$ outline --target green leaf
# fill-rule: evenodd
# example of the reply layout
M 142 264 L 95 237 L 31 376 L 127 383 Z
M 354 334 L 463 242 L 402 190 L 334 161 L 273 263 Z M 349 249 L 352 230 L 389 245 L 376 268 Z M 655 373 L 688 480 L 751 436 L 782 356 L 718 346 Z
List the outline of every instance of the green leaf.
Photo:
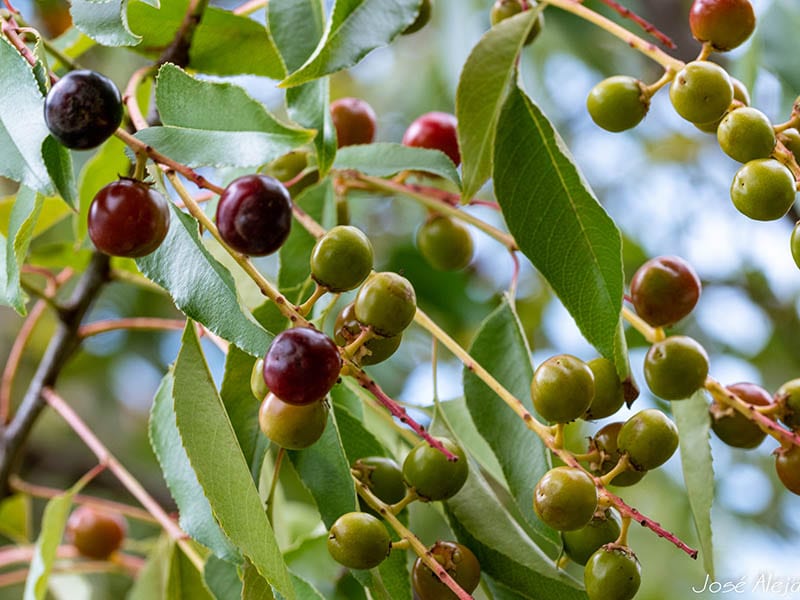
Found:
M 324 600 L 323 596 L 308 582 L 294 574 L 291 574 L 292 582 L 297 595 L 298 600 Z
M 204 570 L 204 576 L 205 584 L 217 600 L 237 600 L 241 598 L 243 585 L 238 573 L 237 566 L 234 564 L 220 559 L 212 555 L 206 562 Z
M 74 209 L 77 201 L 77 195 L 75 179 L 71 155 L 67 149 L 55 140 L 52 136 L 48 136 L 44 141 L 42 147 L 42 156 L 46 166 L 49 175 L 58 193 L 67 204 Z
M 452 161 L 442 151 L 405 146 L 401 144 L 391 143 L 373 143 L 375 144 L 347 146 L 338 151 L 333 167 L 340 170 L 353 169 L 372 176 L 385 177 L 391 176 L 403 171 L 422 171 L 441 176 L 460 186 L 460 178 Z
M 174 369 L 174 405 L 178 428 L 186 453 L 209 502 L 214 515 L 225 534 L 253 564 L 261 575 L 288 600 L 294 600 L 295 596 L 284 561 L 232 426 L 217 392 L 203 355 L 193 324 L 189 322 L 182 338 L 182 345 Z
M 372 456 L 389 456 L 388 452 L 373 434 L 363 425 L 362 421 L 356 418 L 346 407 L 334 403 L 334 412 L 348 463 L 352 465 L 357 459 Z
M 336 0 L 324 37 L 308 61 L 280 84 L 284 87 L 292 87 L 350 67 L 356 64 L 374 49 L 387 45 L 410 24 L 414 21 L 419 10 L 421 0 Z
M 714 493 L 714 474 L 711 449 L 709 441 L 711 424 L 705 390 L 699 390 L 690 399 L 671 402 L 672 410 L 679 433 L 681 461 L 684 481 L 695 526 L 699 539 L 704 569 L 713 580 L 714 574 L 713 543 L 711 521 L 711 511 Z
M 261 453 L 257 452 L 260 433 L 258 414 L 260 403 L 253 395 L 250 384 L 250 378 L 255 359 L 235 346 L 231 345 L 227 354 L 220 396 L 230 419 L 246 461 L 251 466 L 251 470 L 260 468 L 263 461 L 263 445 Z
M 255 567 L 248 561 L 244 564 L 243 571 L 241 600 L 274 600 L 274 595 L 270 586 L 259 573 Z
M 318 80 L 287 90 L 287 101 L 289 114 L 292 119 L 303 126 L 317 131 L 314 141 L 320 177 L 325 177 L 328 173 L 333 164 L 337 150 L 336 133 L 329 108 L 330 104 L 329 82 L 326 78 Z
M 21 315 L 25 315 L 27 311 L 25 305 L 27 298 L 21 287 L 20 279 L 21 267 L 27 254 L 34 229 L 43 204 L 43 197 L 29 188 L 22 186 L 19 190 L 11 212 L 8 230 L 8 238 L 3 240 L 4 244 L 3 259 L 3 271 L 0 277 L 0 303 L 11 306 Z
M 622 378 L 628 375 L 627 351 L 620 324 L 623 289 L 623 277 L 621 236 L 615 224 L 600 205 L 572 159 L 562 139 L 538 107 L 520 90 L 515 88 L 509 95 L 499 120 L 495 146 L 494 177 L 495 192 L 510 230 L 523 252 L 548 281 L 587 339 L 604 356 L 614 361 Z
M 169 600 L 166 595 L 166 588 L 170 571 L 172 554 L 175 546 L 174 542 L 165 533 L 158 541 L 153 550 L 151 550 L 144 566 L 138 575 L 134 584 L 127 596 L 127 600 Z
M 456 95 L 456 112 L 459 143 L 463 165 L 462 169 L 464 181 L 463 199 L 469 200 L 491 176 L 496 126 L 517 67 L 517 59 L 530 29 L 538 16 L 538 11 L 530 10 L 504 20 L 486 32 L 467 58 L 461 73 Z
M 173 400 L 174 378 L 171 372 L 165 375 L 155 396 L 149 421 L 149 434 L 150 444 L 157 458 L 169 490 L 179 510 L 179 522 L 182 529 L 193 538 L 210 549 L 220 558 L 237 562 L 241 559 L 239 553 L 222 532 L 214 518 L 211 507 L 205 496 L 182 445 L 176 423 Z
M 100 44 L 106 46 L 135 46 L 141 42 L 141 37 L 134 34 L 128 26 L 127 11 L 127 0 L 72 0 L 70 9 L 75 27 L 83 33 Z
M 178 308 L 188 316 L 200 322 L 212 331 L 254 356 L 263 355 L 273 336 L 260 327 L 242 307 L 238 298 L 232 276 L 205 248 L 198 234 L 196 221 L 170 204 L 172 212 L 170 227 L 163 244 L 154 252 L 135 261 L 144 275 L 167 290 Z
M 91 203 L 97 193 L 106 185 L 114 181 L 121 175 L 126 175 L 130 166 L 130 161 L 125 152 L 126 144 L 112 135 L 85 164 L 80 173 L 78 180 L 79 214 L 75 220 L 76 246 L 80 246 L 86 237 L 88 228 L 88 214 Z
M 215 600 L 203 581 L 203 575 L 180 549 L 174 544 L 168 581 L 166 589 L 165 600 Z
M 0 534 L 20 544 L 29 543 L 31 534 L 31 520 L 32 516 L 31 497 L 24 494 L 18 493 L 7 497 L 0 502 Z

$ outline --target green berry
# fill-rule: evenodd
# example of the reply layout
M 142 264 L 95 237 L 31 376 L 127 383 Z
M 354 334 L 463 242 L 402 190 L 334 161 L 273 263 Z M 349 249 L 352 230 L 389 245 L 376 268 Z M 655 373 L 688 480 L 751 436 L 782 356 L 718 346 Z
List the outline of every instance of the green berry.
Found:
M 404 462 L 402 471 L 404 480 L 409 487 L 413 488 L 423 501 L 445 500 L 455 495 L 462 488 L 468 477 L 469 469 L 466 455 L 460 446 L 448 438 L 438 438 L 445 448 L 457 457 L 458 461 L 449 461 L 441 451 L 428 445 L 426 441 L 421 442 L 410 451 Z
M 644 366 L 645 379 L 652 392 L 657 396 L 666 400 L 679 400 L 688 398 L 704 385 L 709 369 L 709 361 L 708 356 L 704 348 L 692 338 L 685 336 L 671 336 L 652 345 L 646 356 Z
M 717 130 L 718 141 L 723 151 L 735 160 L 744 163 L 756 159 L 769 157 L 776 145 L 776 137 L 771 121 L 760 111 L 751 107 L 742 107 L 729 112 L 722 120 Z
M 582 528 L 590 522 L 597 508 L 598 497 L 594 482 L 588 474 L 578 468 L 561 466 L 551 469 L 538 482 L 534 492 L 534 510 L 543 522 L 554 529 L 561 531 L 568 531 Z
M 641 567 L 636 557 L 632 552 L 620 549 L 599 548 L 589 559 L 584 570 L 584 583 L 589 600 L 630 600 L 634 598 L 639 588 L 641 581 Z
M 598 84 L 591 90 L 587 99 L 587 109 L 595 124 L 608 131 L 615 132 L 621 132 L 632 128 L 642 121 L 649 109 L 650 99 L 646 93 L 642 82 L 633 77 L 623 76 L 615 76 L 606 79 Z
M 713 63 L 705 61 L 694 61 L 689 63 L 680 71 L 676 75 L 670 88 L 670 99 L 677 113 L 685 119 L 693 123 L 708 123 L 719 119 L 727 110 L 733 99 L 733 85 L 729 76 L 723 68 Z
M 496 0 L 490 12 L 490 21 L 492 26 L 496 26 L 499 23 L 525 10 L 520 0 Z M 523 45 L 530 45 L 538 36 L 544 25 L 544 14 L 540 12 L 529 33 Z
M 800 163 L 800 132 L 796 129 L 789 129 L 780 133 L 779 136 L 780 141 L 786 146 L 786 148 L 792 152 L 797 162 Z
M 327 424 L 328 414 L 328 405 L 323 401 L 318 401 L 303 405 L 291 404 L 285 402 L 273 394 L 268 394 L 262 403 L 259 412 L 259 423 L 261 430 L 266 437 L 281 447 L 292 450 L 301 450 L 314 444 L 322 435 Z
M 740 212 L 751 219 L 763 221 L 777 220 L 785 215 L 794 203 L 796 190 L 794 177 L 787 167 L 775 159 L 757 159 L 749 162 L 742 166 L 736 174 L 733 180 L 730 192 L 733 203 Z
M 695 0 L 691 8 L 689 17 L 690 27 L 693 35 L 698 41 L 710 43 L 714 49 L 721 51 L 727 51 L 737 47 L 749 38 L 755 28 L 756 19 L 752 5 L 749 0 Z
M 389 554 L 391 547 L 391 539 L 385 525 L 378 519 L 371 515 L 360 512 L 351 512 L 343 515 L 334 523 L 330 530 L 327 542 L 328 551 L 335 560 L 346 567 L 353 569 L 370 569 L 378 566 Z
M 463 590 L 469 593 L 475 590 L 480 582 L 481 569 L 478 560 L 469 548 L 457 543 L 440 541 L 429 548 L 429 552 Z M 446 585 L 441 582 L 436 574 L 425 565 L 421 558 L 417 558 L 412 569 L 412 583 L 416 599 L 421 600 L 455 600 L 456 596 Z
M 435 215 L 430 218 L 419 228 L 416 239 L 418 248 L 429 264 L 437 270 L 446 271 L 460 270 L 467 266 L 472 260 L 474 249 L 472 237 L 467 227 L 460 222 L 444 215 Z
M 335 293 L 345 292 L 356 288 L 365 280 L 372 270 L 373 262 L 373 248 L 367 236 L 354 226 L 335 226 L 317 241 L 312 251 L 310 262 L 312 278 L 320 285 Z
M 782 404 L 781 421 L 794 431 L 800 430 L 800 378 L 786 382 L 782 385 L 775 394 L 775 400 Z
M 749 449 L 757 447 L 764 439 L 766 435 L 758 426 L 733 408 L 716 403 L 713 403 L 709 409 L 712 420 L 711 425 L 714 432 L 724 443 L 734 447 Z M 743 382 L 727 386 L 727 389 L 748 404 L 755 406 L 766 406 L 772 404 L 772 398 L 768 392 L 758 385 Z
M 675 256 L 662 256 L 648 260 L 636 271 L 630 285 L 632 303 L 637 313 L 645 322 L 654 327 L 662 327 L 676 323 L 690 314 L 697 303 L 701 293 L 701 282 L 693 267 L 682 258 Z
M 297 177 L 308 165 L 308 156 L 306 152 L 298 151 L 292 151 L 272 161 L 264 167 L 263 174 L 270 176 L 282 182 L 287 182 Z
M 790 449 L 779 450 L 776 454 L 776 470 L 780 480 L 787 489 L 795 494 L 800 495 L 800 447 L 793 445 Z
M 795 226 L 792 232 L 790 240 L 790 247 L 792 256 L 796 265 L 800 268 L 800 223 L 795 225 Z
M 391 337 L 374 337 L 368 340 L 361 348 L 355 360 L 361 365 L 366 366 L 383 362 L 394 354 L 402 342 L 402 334 Z M 345 346 L 355 340 L 361 332 L 361 325 L 355 317 L 353 302 L 344 307 L 337 317 L 334 327 L 334 341 L 340 346 Z
M 580 565 L 585 565 L 591 556 L 602 546 L 613 542 L 618 539 L 620 532 L 620 522 L 615 512 L 609 509 L 599 514 L 596 514 L 586 526 L 576 530 L 561 533 L 564 551 L 569 558 Z
M 662 412 L 656 409 L 645 409 L 635 414 L 624 423 L 619 432 L 617 440 L 619 451 L 628 454 L 630 462 L 639 470 L 652 470 L 664 464 L 674 453 L 678 446 L 679 441 L 677 428 L 671 420 Z
M 749 93 L 745 85 L 739 80 L 733 77 L 730 77 L 734 91 L 734 99 L 745 106 L 749 106 L 751 102 Z M 723 116 L 709 123 L 695 123 L 695 126 L 702 131 L 709 133 L 716 134 L 719 125 L 724 117 L 724 114 Z
M 401 469 L 394 460 L 384 457 L 373 456 L 358 459 L 353 465 L 353 469 L 359 472 L 363 475 L 362 479 L 370 489 L 373 494 L 386 504 L 395 504 L 404 498 L 406 494 L 406 488 Z
M 402 33 L 402 35 L 406 35 L 414 33 L 422 29 L 430 21 L 432 9 L 432 0 L 423 0 L 416 18 L 414 22 L 405 29 Z
M 583 419 L 590 420 L 606 418 L 616 413 L 622 406 L 625 400 L 623 386 L 613 362 L 603 357 L 599 357 L 588 362 L 587 365 L 591 370 L 594 376 L 594 396 L 589 407 L 583 415 Z
M 373 331 L 379 335 L 390 337 L 401 334 L 412 321 L 416 312 L 416 296 L 413 288 L 409 281 L 396 273 L 388 272 L 378 272 L 369 276 L 360 289 L 354 303 L 355 316 L 363 325 L 372 327 Z
M 604 475 L 613 469 L 619 461 L 621 454 L 618 448 L 618 438 L 619 432 L 624 424 L 623 422 L 612 422 L 601 428 L 590 441 L 589 452 L 596 451 L 601 452 L 601 457 L 597 462 L 590 465 L 593 473 L 600 476 Z M 619 474 L 611 481 L 611 485 L 625 487 L 638 483 L 646 474 L 646 470 L 638 470 L 632 466 L 629 470 Z
M 259 358 L 255 363 L 251 372 L 250 385 L 253 396 L 259 401 L 263 401 L 269 391 L 267 386 L 263 378 L 263 365 L 264 361 L 263 358 Z
M 531 394 L 534 406 L 539 415 L 550 422 L 566 423 L 581 417 L 589 408 L 594 397 L 594 374 L 587 364 L 580 359 L 570 355 L 558 355 L 550 358 L 539 365 L 534 374 L 531 386 Z

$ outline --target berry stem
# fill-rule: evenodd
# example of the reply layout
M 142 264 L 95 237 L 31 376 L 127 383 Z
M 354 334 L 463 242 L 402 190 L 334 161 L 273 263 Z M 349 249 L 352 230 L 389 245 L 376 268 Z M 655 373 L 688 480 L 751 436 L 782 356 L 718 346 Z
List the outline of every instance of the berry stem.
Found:
M 397 515 L 409 505 L 420 498 L 413 488 L 409 488 L 411 489 L 407 489 L 406 494 L 403 499 L 396 503 L 391 505 L 388 507 L 392 514 Z
M 8 423 L 10 416 L 11 397 L 14 376 L 17 371 L 26 345 L 34 329 L 48 306 L 44 300 L 38 300 L 33 307 L 21 327 L 13 343 L 5 366 L 0 384 L 0 424 L 4 425 Z
M 357 357 L 359 351 L 364 345 L 366 343 L 375 337 L 375 335 L 371 328 L 362 326 L 362 329 L 359 335 L 350 343 L 346 345 L 343 349 L 344 354 L 349 358 L 355 362 L 358 362 Z
M 604 486 L 610 485 L 614 478 L 630 469 L 629 454 L 623 454 L 620 458 L 615 466 L 607 473 L 600 478 Z
M 631 517 L 627 516 L 623 516 L 621 520 L 621 524 L 620 533 L 617 539 L 612 543 L 619 546 L 627 546 L 627 539 L 630 525 L 632 521 Z
M 624 18 L 629 19 L 638 25 L 649 34 L 656 38 L 667 47 L 671 49 L 676 49 L 677 47 L 673 40 L 654 26 L 653 24 L 641 17 L 629 9 L 623 6 L 614 0 L 600 0 L 605 4 L 620 14 Z
M 130 77 L 125 89 L 123 100 L 128 109 L 128 113 L 132 124 L 136 131 L 145 129 L 149 126 L 147 121 L 140 109 L 137 97 L 137 92 L 144 79 L 150 75 L 153 71 L 153 67 L 149 64 L 136 70 Z
M 299 313 L 305 316 L 308 316 L 316 303 L 321 297 L 327 293 L 327 289 L 315 283 L 315 287 L 311 296 L 302 304 L 296 307 Z
M 622 316 L 627 321 L 644 337 L 646 341 L 652 344 L 664 339 L 664 333 L 662 328 L 654 328 L 647 323 L 627 307 L 623 306 L 622 309 Z

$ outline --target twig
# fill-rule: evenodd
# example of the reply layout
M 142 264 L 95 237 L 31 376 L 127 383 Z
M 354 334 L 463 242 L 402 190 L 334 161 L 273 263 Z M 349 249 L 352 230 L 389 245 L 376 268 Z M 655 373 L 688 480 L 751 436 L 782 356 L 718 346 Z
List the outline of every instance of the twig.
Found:
M 154 71 L 154 66 L 148 65 L 136 70 L 130 77 L 123 96 L 123 101 L 127 107 L 129 116 L 132 124 L 135 130 L 140 130 L 148 127 L 148 123 L 142 113 L 137 100 L 137 92 L 139 87 L 144 79 Z
M 678 48 L 672 39 L 658 29 L 652 24 L 629 9 L 623 6 L 614 0 L 600 0 L 605 4 L 620 14 L 623 18 L 627 18 L 637 24 L 645 31 L 656 38 L 667 47 L 673 49 Z
M 9 421 L 10 413 L 11 397 L 14 377 L 18 369 L 26 345 L 34 329 L 40 318 L 44 313 L 48 305 L 44 300 L 37 300 L 20 329 L 13 343 L 5 365 L 0 383 L 0 424 L 5 425 Z
M 80 338 L 85 338 L 116 330 L 182 330 L 185 326 L 185 320 L 177 319 L 152 318 L 146 317 L 137 317 L 135 318 L 125 318 L 104 320 L 95 322 L 81 326 L 77 333 Z

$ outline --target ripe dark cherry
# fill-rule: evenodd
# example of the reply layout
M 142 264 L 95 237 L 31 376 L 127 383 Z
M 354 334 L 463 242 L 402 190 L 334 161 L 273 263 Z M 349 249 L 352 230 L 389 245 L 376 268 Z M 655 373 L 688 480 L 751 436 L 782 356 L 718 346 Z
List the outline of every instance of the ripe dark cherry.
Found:
M 337 134 L 337 142 L 339 148 L 346 146 L 360 144 L 369 144 L 374 140 L 376 129 L 376 115 L 371 106 L 365 101 L 359 98 L 347 97 L 334 101 L 330 107 L 331 115 Z
M 470 593 L 475 590 L 480 582 L 481 569 L 478 560 L 470 549 L 458 543 L 439 541 L 429 549 L 430 554 L 443 566 L 448 573 L 465 592 Z M 444 584 L 440 581 L 437 575 L 425 565 L 421 558 L 417 558 L 412 569 L 412 583 L 416 597 L 420 600 L 446 600 L 455 599 L 456 595 Z
M 263 256 L 273 253 L 279 249 L 289 235 L 292 218 L 292 202 L 288 191 L 277 179 L 263 175 L 247 175 L 234 180 L 224 191 L 220 198 L 216 215 L 217 226 L 224 241 L 232 248 L 240 253 L 252 256 Z
M 89 506 L 83 505 L 74 510 L 70 516 L 66 525 L 66 539 L 75 546 L 81 555 L 98 560 L 105 560 L 115 551 L 120 548 L 127 532 L 127 524 L 124 518 L 119 514 L 96 509 Z
M 338 379 L 342 363 L 337 347 L 328 336 L 317 330 L 304 327 L 299 327 L 284 331 L 275 337 L 264 359 L 263 376 L 269 390 L 285 402 L 292 404 L 306 404 L 323 399 Z
M 660 256 L 645 262 L 636 272 L 631 282 L 631 298 L 638 315 L 652 326 L 659 327 L 673 324 L 687 316 L 697 303 L 701 293 L 701 281 L 692 266 L 680 257 L 672 256 Z
M 121 179 L 104 186 L 94 198 L 89 209 L 88 220 L 88 233 L 97 249 L 110 255 L 125 257 L 142 257 L 152 252 L 163 242 L 168 230 L 170 217 L 167 203 L 163 196 L 144 183 L 130 179 Z
M 450 158 L 455 165 L 460 165 L 461 159 L 457 136 L 457 122 L 454 115 L 442 112 L 429 112 L 416 119 L 408 128 L 403 136 L 402 143 L 407 146 L 440 150 Z
M 94 148 L 109 138 L 120 125 L 123 115 L 122 99 L 119 91 L 113 82 L 101 74 L 88 70 L 77 70 L 67 74 L 54 84 L 47 95 L 44 105 L 44 117 L 48 128 L 55 139 L 68 148 L 82 150 Z
M 737 47 L 749 38 L 754 30 L 756 20 L 753 8 L 749 0 L 695 0 L 691 8 L 689 18 L 691 30 L 695 38 L 702 42 L 709 42 L 718 50 L 725 51 Z

